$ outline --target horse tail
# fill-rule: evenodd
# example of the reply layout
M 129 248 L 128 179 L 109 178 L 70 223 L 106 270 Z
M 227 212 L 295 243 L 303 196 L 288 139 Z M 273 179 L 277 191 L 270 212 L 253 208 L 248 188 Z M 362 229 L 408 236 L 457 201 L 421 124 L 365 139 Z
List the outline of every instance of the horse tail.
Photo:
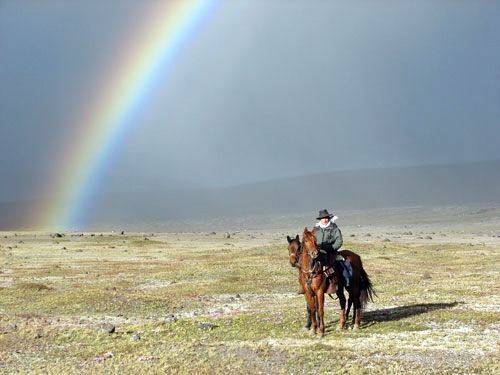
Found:
M 374 296 L 377 297 L 377 295 L 375 291 L 372 283 L 368 275 L 364 269 L 362 263 L 361 257 L 357 254 L 349 250 L 343 250 L 338 252 L 346 259 L 348 259 L 352 266 L 354 263 L 357 268 L 359 265 L 360 273 L 360 300 L 361 308 L 364 308 L 368 302 L 374 302 Z
M 374 303 L 374 296 L 377 296 L 372 283 L 368 275 L 361 264 L 360 279 L 360 299 L 361 307 L 364 308 L 369 301 Z

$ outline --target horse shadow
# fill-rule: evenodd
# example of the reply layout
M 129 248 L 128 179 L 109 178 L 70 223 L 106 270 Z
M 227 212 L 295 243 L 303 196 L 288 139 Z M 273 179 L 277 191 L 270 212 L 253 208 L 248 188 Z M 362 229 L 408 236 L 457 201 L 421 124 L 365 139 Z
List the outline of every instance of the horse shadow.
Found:
M 450 303 L 425 303 L 394 307 L 390 308 L 368 311 L 364 311 L 362 317 L 362 324 L 361 328 L 365 328 L 374 324 L 383 322 L 394 321 L 418 315 L 437 310 L 453 308 L 461 303 L 455 301 Z
M 409 317 L 418 315 L 437 310 L 452 308 L 458 305 L 460 303 L 455 301 L 450 303 L 425 303 L 402 306 L 370 311 L 366 311 L 363 316 L 363 319 L 367 324 L 372 323 L 376 323 L 390 321 L 395 321 Z

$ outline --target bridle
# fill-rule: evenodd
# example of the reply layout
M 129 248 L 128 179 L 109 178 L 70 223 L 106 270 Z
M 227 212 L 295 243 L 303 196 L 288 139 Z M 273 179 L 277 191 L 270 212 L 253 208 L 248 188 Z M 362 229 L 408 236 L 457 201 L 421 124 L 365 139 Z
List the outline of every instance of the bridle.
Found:
M 312 278 L 316 276 L 319 273 L 318 270 L 320 267 L 320 262 L 317 262 L 316 260 L 318 256 L 318 253 L 316 245 L 314 243 L 314 247 L 313 247 L 315 251 L 309 250 L 307 251 L 307 255 L 308 255 L 310 259 L 309 263 L 309 267 L 307 271 L 305 271 L 301 266 L 301 271 L 306 274 L 310 277 Z
M 317 261 L 318 255 L 317 247 L 314 242 L 313 250 L 307 250 L 306 252 L 310 259 L 309 262 L 308 270 L 304 270 L 301 264 L 300 270 L 306 277 L 306 283 L 311 294 L 314 295 L 314 291 L 312 290 L 311 286 L 313 279 L 323 273 L 321 262 Z
M 291 252 L 289 255 L 289 260 L 291 264 L 295 267 L 297 267 L 297 265 L 300 269 L 300 261 L 302 254 L 302 245 L 300 241 L 295 239 L 291 242 L 296 242 L 297 244 L 297 248 L 296 252 Z M 293 263 L 292 259 L 292 256 L 295 257 L 295 261 Z
M 321 262 L 317 261 L 318 255 L 317 247 L 315 243 L 311 250 L 307 250 L 306 252 L 309 257 L 309 264 L 307 269 L 302 268 L 302 256 L 306 254 L 303 253 L 305 246 L 297 238 L 289 242 L 289 250 L 293 241 L 297 244 L 296 250 L 289 253 L 289 260 L 291 264 L 295 267 L 299 268 L 301 274 L 304 275 L 306 282 L 310 292 L 314 295 L 314 293 L 311 288 L 311 284 L 313 279 L 318 276 L 323 272 Z M 291 261 L 293 256 L 295 258 L 295 262 Z

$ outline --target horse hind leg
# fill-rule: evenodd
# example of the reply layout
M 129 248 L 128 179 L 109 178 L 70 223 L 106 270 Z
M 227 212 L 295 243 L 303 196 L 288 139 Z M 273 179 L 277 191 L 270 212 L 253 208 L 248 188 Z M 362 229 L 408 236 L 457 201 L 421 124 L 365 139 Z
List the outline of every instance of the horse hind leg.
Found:
M 358 298 L 357 301 L 354 302 L 354 308 L 353 325 L 354 323 L 353 329 L 356 330 L 360 329 L 361 321 L 361 313 L 362 313 L 360 300 Z
M 359 312 L 360 310 L 357 311 L 355 307 L 353 310 L 353 314 L 351 324 L 353 325 L 354 329 L 360 328 L 359 327 L 359 320 L 357 317 L 359 314 Z M 348 301 L 348 305 L 346 315 L 346 322 L 349 318 L 349 316 L 351 308 L 354 306 L 353 300 L 349 297 Z M 356 320 L 358 319 L 358 323 L 356 323 Z M 356 327 L 357 324 L 357 328 Z
M 337 295 L 339 299 L 340 307 L 340 317 L 339 322 L 336 330 L 340 330 L 344 328 L 346 324 L 346 299 L 342 288 L 339 288 L 338 292 L 337 290 Z
M 353 299 L 349 296 L 347 304 L 346 315 L 346 322 L 349 319 L 350 311 L 353 304 L 352 300 Z M 354 320 L 355 314 L 353 316 L 353 323 L 354 325 Z

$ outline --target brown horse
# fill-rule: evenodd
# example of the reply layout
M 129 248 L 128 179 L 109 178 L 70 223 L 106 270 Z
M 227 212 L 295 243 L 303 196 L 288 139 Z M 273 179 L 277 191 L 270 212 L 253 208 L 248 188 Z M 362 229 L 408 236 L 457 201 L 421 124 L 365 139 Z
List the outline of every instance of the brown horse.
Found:
M 334 273 L 333 278 L 337 286 L 337 294 L 341 308 L 338 329 L 344 329 L 351 305 L 354 305 L 354 314 L 353 319 L 354 329 L 359 329 L 361 320 L 361 310 L 369 300 L 373 302 L 373 296 L 376 295 L 371 282 L 367 274 L 362 265 L 361 257 L 350 250 L 344 250 L 339 252 L 343 257 L 349 261 L 353 270 L 353 274 L 351 280 L 351 285 L 346 289 L 349 294 L 348 308 L 346 313 L 346 299 L 344 293 L 345 281 L 338 271 Z M 309 232 L 305 227 L 303 239 L 306 239 L 303 244 L 300 243 L 298 234 L 294 240 L 287 235 L 289 255 L 289 259 L 292 266 L 300 267 L 304 262 L 300 260 L 303 253 L 312 254 L 315 260 L 318 256 L 318 251 L 314 237 L 315 231 Z M 299 282 L 303 283 L 303 272 L 299 270 Z M 310 326 L 309 320 L 311 315 L 309 312 L 308 325 Z M 328 286 L 328 280 L 325 285 Z M 323 305 L 320 310 L 323 311 Z
M 328 280 L 323 270 L 324 263 L 317 258 L 319 253 L 316 247 L 314 235 L 305 228 L 303 238 L 303 244 L 300 243 L 298 234 L 293 240 L 287 235 L 290 265 L 299 268 L 299 283 L 303 286 L 307 306 L 308 318 L 306 328 L 310 329 L 312 324 L 312 331 L 317 334 L 317 328 L 319 327 L 321 338 L 324 334 L 325 327 L 324 322 L 324 295 L 328 285 Z

